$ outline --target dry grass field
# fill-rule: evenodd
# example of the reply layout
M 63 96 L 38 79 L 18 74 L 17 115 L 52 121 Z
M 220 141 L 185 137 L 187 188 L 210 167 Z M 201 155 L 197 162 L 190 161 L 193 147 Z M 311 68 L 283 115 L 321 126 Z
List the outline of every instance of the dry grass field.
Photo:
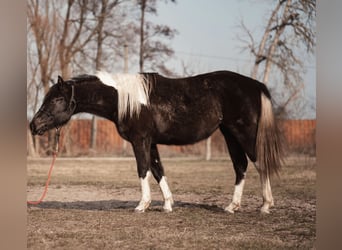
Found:
M 29 205 L 27 209 L 27 249 L 193 249 L 311 249 L 315 247 L 316 232 L 315 228 L 316 220 L 316 162 L 314 158 L 301 157 L 288 159 L 279 179 L 275 179 L 272 184 L 275 206 L 269 215 L 260 215 L 259 208 L 262 202 L 259 178 L 253 164 L 249 165 L 241 210 L 233 214 L 226 213 L 223 209 L 231 201 L 235 177 L 231 161 L 227 159 L 219 159 L 208 161 L 201 159 L 164 159 L 163 161 L 169 184 L 174 196 L 175 203 L 173 213 L 162 213 L 162 197 L 158 186 L 153 179 L 151 183 L 153 201 L 149 210 L 141 215 L 133 212 L 140 198 L 140 182 L 137 176 L 134 159 L 97 158 L 57 159 L 47 196 L 41 205 Z M 28 159 L 27 164 L 28 181 L 27 190 L 29 200 L 38 199 L 42 192 L 51 159 Z

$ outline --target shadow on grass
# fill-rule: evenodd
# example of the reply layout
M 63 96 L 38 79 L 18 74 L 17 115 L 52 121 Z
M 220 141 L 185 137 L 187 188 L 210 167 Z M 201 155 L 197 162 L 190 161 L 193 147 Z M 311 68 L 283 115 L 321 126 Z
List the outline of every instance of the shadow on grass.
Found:
M 107 211 L 119 209 L 125 209 L 129 210 L 134 211 L 134 208 L 138 205 L 138 201 L 111 200 L 101 200 L 99 201 L 77 201 L 71 202 L 49 201 L 45 201 L 38 205 L 28 205 L 29 208 L 53 209 L 67 209 L 88 210 L 92 210 Z M 211 205 L 199 203 L 184 202 L 180 201 L 176 201 L 172 208 L 197 208 L 214 212 L 220 212 L 224 213 L 224 209 L 216 205 Z M 161 201 L 152 201 L 149 210 L 156 211 L 163 211 L 162 207 L 164 203 Z

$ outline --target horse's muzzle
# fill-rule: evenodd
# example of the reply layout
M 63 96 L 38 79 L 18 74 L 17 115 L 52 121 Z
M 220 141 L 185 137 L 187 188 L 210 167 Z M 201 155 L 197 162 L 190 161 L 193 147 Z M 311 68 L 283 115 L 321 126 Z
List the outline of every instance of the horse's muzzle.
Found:
M 46 125 L 38 126 L 37 128 L 37 126 L 34 121 L 35 120 L 31 121 L 30 126 L 31 133 L 33 136 L 38 134 L 39 135 L 43 135 L 46 130 L 48 129 Z
M 36 135 L 38 132 L 35 125 L 33 121 L 30 122 L 30 127 L 31 133 L 32 135 Z

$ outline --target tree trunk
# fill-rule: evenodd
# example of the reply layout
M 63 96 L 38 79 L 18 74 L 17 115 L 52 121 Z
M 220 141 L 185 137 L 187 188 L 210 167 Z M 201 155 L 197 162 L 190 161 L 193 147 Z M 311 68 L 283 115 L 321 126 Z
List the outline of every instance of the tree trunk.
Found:
M 48 132 L 47 130 L 48 138 L 48 148 L 46 153 L 48 154 L 46 155 L 52 155 L 53 153 L 54 147 L 54 143 L 55 137 L 54 130 L 49 130 Z
M 37 156 L 40 156 L 41 154 L 41 148 L 40 141 L 39 137 L 35 136 L 36 137 L 33 137 L 35 149 L 35 151 L 37 154 Z
M 284 32 L 285 28 L 285 25 L 288 12 L 288 9 L 291 3 L 291 0 L 287 0 L 287 1 L 282 17 L 282 21 L 280 25 L 277 29 L 275 35 L 275 36 L 269 49 L 266 58 L 266 63 L 264 73 L 263 81 L 266 85 L 268 83 L 269 77 L 271 70 L 272 63 L 273 63 L 271 59 L 273 55 L 274 54 L 278 44 L 280 35 Z
M 127 44 L 124 44 L 124 72 L 125 74 L 128 73 L 128 48 Z M 123 139 L 122 152 L 123 150 L 122 154 L 125 156 L 127 155 L 127 146 L 128 142 L 127 141 Z
M 96 146 L 97 132 L 97 118 L 94 114 L 92 117 L 91 126 L 91 133 L 90 148 L 91 150 L 96 151 L 96 148 L 97 144 Z
M 100 15 L 98 19 L 97 30 L 97 48 L 95 62 L 95 66 L 96 70 L 101 70 L 102 66 L 102 47 L 104 38 L 103 37 L 103 28 L 106 16 L 106 13 L 108 1 L 106 0 L 102 0 L 101 3 L 101 11 Z M 96 146 L 97 136 L 97 118 L 94 114 L 92 117 L 91 128 L 91 132 L 90 149 L 94 151 L 96 151 L 97 145 Z
M 284 2 L 285 1 L 279 1 L 276 7 L 273 11 L 267 25 L 265 29 L 265 31 L 260 44 L 258 50 L 255 55 L 255 61 L 251 76 L 252 78 L 257 79 L 257 75 L 260 63 L 264 60 L 266 59 L 264 52 L 266 44 L 267 39 L 269 36 L 271 26 L 274 20 L 274 18 L 277 14 L 281 6 Z
M 143 72 L 144 60 L 144 25 L 145 19 L 144 21 L 145 16 L 146 0 L 141 0 L 141 12 L 140 29 L 140 47 L 139 62 L 139 66 L 140 72 Z
M 63 142 L 64 142 L 62 146 L 63 147 L 65 151 L 65 155 L 69 157 L 70 156 L 72 156 L 72 146 L 71 148 L 72 141 L 70 137 L 71 132 L 70 134 L 71 123 L 67 123 L 64 127 L 64 133 Z M 63 149 L 61 148 L 60 150 L 62 151 Z
M 33 138 L 33 137 L 29 129 L 27 131 L 27 140 L 28 152 L 28 156 L 33 157 L 37 157 L 38 155 L 35 149 Z

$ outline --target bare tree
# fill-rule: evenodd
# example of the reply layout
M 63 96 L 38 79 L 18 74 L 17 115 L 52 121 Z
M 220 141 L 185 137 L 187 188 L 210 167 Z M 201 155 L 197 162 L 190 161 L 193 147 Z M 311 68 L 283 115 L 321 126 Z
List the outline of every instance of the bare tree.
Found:
M 133 6 L 132 2 L 124 0 L 71 0 L 61 1 L 57 0 L 45 1 L 28 0 L 28 7 L 28 87 L 31 114 L 35 112 L 37 102 L 48 90 L 54 74 L 58 74 L 67 79 L 76 72 L 87 72 L 107 68 L 112 71 L 116 64 L 122 67 L 124 55 L 136 53 L 136 34 L 137 28 L 134 13 L 137 5 Z M 166 26 L 152 24 L 143 20 L 143 49 L 142 58 L 146 63 L 159 65 L 162 69 L 163 56 L 171 55 L 173 51 L 157 38 L 162 36 L 170 38 L 174 35 L 175 31 Z M 144 13 L 156 13 L 156 0 L 140 0 L 147 4 Z M 65 131 L 65 139 L 64 148 L 68 153 L 70 149 L 68 127 Z M 95 149 L 96 135 L 96 121 L 93 132 L 91 146 Z M 128 59 L 124 70 L 128 71 Z M 50 141 L 52 145 L 53 139 L 51 134 Z M 158 54 L 161 59 L 156 59 Z M 128 44 L 124 50 L 124 44 Z
M 96 30 L 96 34 L 95 32 L 96 40 L 95 66 L 96 70 L 101 70 L 104 66 L 104 62 L 103 57 L 104 53 L 103 49 L 105 40 L 112 36 L 116 37 L 112 30 L 107 30 L 105 25 L 108 20 L 114 20 L 110 17 L 113 17 L 114 9 L 116 7 L 120 4 L 120 0 L 102 0 L 100 1 L 93 1 L 90 7 L 91 12 L 92 12 L 95 19 L 95 27 L 91 27 Z M 91 133 L 90 148 L 94 150 L 96 149 L 97 127 L 97 120 L 96 116 L 92 116 Z M 113 23 L 112 26 L 116 26 Z
M 49 88 L 49 83 L 52 75 L 54 71 L 57 60 L 57 52 L 56 54 L 57 41 L 55 35 L 57 27 L 57 18 L 56 13 L 53 12 L 54 4 L 49 1 L 42 4 L 38 1 L 30 0 L 28 6 L 27 10 L 28 24 L 28 29 L 31 30 L 34 41 L 35 49 L 37 57 L 36 63 L 37 67 L 34 71 L 40 71 L 40 80 L 44 88 L 45 94 Z M 35 72 L 33 76 L 35 78 Z
M 92 14 L 89 7 L 89 1 L 85 0 L 81 0 L 77 1 L 73 0 L 68 0 L 67 3 L 65 12 L 61 14 L 61 23 L 59 27 L 61 27 L 58 45 L 59 65 L 61 72 L 62 78 L 69 78 L 71 75 L 71 65 L 76 58 L 77 54 L 82 52 L 88 44 L 93 38 L 96 34 L 96 29 L 92 29 L 92 30 L 87 27 L 88 21 Z
M 28 58 L 30 63 L 29 69 L 31 69 L 30 74 L 31 78 L 28 82 L 28 91 L 34 98 L 33 112 L 35 113 L 39 91 L 42 86 L 44 93 L 47 93 L 50 81 L 54 72 L 57 61 L 57 41 L 55 36 L 57 28 L 57 15 L 53 11 L 55 7 L 53 2 L 47 1 L 42 2 L 30 0 L 28 3 L 27 13 L 28 23 L 28 35 L 30 43 L 28 46 Z M 51 152 L 52 148 L 53 134 L 49 131 L 49 146 L 47 150 Z M 33 149 L 29 150 L 32 154 Z
M 157 25 L 150 22 L 146 21 L 146 14 L 157 14 L 157 0 L 137 0 L 140 11 L 140 15 L 139 22 L 140 20 L 139 29 L 140 38 L 139 43 L 139 68 L 140 72 L 144 72 L 146 62 L 150 63 L 149 64 L 149 68 L 155 68 L 161 71 L 165 74 L 170 74 L 164 63 L 166 58 L 172 56 L 174 52 L 171 47 L 166 44 L 157 38 L 163 37 L 168 39 L 172 39 L 178 32 L 174 29 L 173 29 L 166 25 Z M 170 0 L 171 2 L 175 3 L 175 0 Z
M 30 96 L 35 96 L 32 114 L 36 111 L 36 104 L 41 86 L 45 92 L 41 94 L 46 94 L 50 86 L 52 79 L 52 75 L 57 71 L 61 72 L 62 77 L 66 78 L 70 77 L 71 65 L 75 59 L 77 53 L 80 53 L 91 40 L 95 32 L 85 28 L 90 14 L 88 1 L 81 1 L 68 0 L 66 7 L 61 1 L 36 1 L 30 0 L 28 3 L 27 13 L 28 21 L 28 53 L 29 74 L 28 88 Z M 48 150 L 52 151 L 53 135 L 53 130 L 49 134 L 49 145 Z
M 255 37 L 245 25 L 242 20 L 241 27 L 248 39 L 238 37 L 247 45 L 243 48 L 248 48 L 251 53 L 255 58 L 251 76 L 262 81 L 267 84 L 269 80 L 272 70 L 280 74 L 285 87 L 289 94 L 285 98 L 280 105 L 280 110 L 285 111 L 286 107 L 299 96 L 300 91 L 304 88 L 302 76 L 304 71 L 303 64 L 299 51 L 304 48 L 309 54 L 314 54 L 315 42 L 315 24 L 316 4 L 316 0 L 278 0 L 267 22 L 262 38 L 257 43 Z

